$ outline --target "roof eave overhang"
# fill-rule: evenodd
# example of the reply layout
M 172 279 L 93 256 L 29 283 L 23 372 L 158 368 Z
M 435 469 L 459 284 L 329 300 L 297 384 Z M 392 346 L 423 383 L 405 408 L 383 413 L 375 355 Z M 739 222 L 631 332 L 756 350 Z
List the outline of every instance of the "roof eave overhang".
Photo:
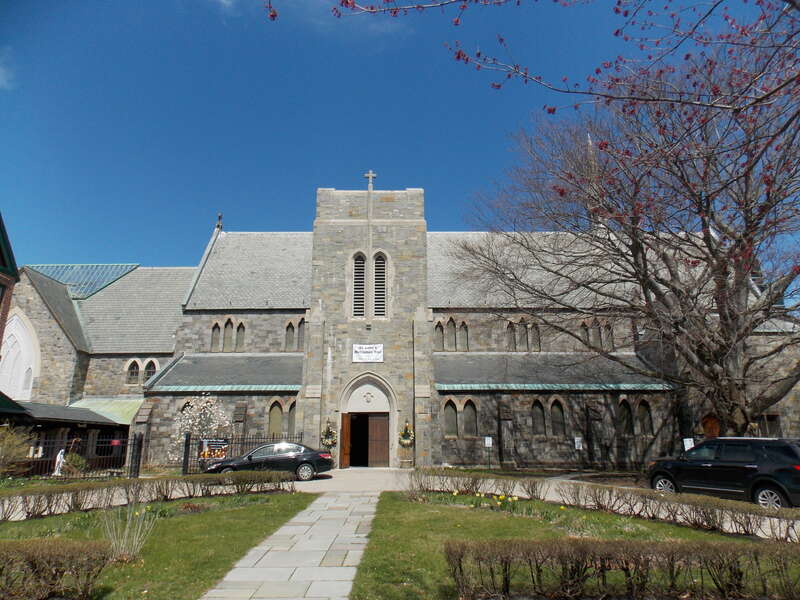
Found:
M 536 383 L 519 384 L 509 383 L 464 383 L 460 384 L 435 384 L 435 389 L 440 392 L 471 391 L 566 391 L 589 392 L 618 391 L 672 391 L 674 387 L 665 383 L 590 383 L 578 384 L 562 383 L 558 384 Z
M 297 392 L 301 389 L 301 385 L 293 384 L 272 384 L 268 385 L 254 384 L 245 384 L 243 385 L 188 385 L 184 386 L 172 385 L 157 385 L 149 389 L 147 393 L 176 393 L 199 392 L 277 392 L 281 391 L 288 392 Z

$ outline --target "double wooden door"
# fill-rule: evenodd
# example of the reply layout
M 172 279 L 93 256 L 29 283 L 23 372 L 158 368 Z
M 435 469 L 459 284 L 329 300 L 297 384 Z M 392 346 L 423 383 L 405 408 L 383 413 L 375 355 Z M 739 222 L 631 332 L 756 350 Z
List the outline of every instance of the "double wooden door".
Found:
M 351 459 L 358 456 L 359 466 L 384 467 L 389 466 L 389 413 L 343 413 L 341 427 L 340 468 L 346 468 L 351 466 Z

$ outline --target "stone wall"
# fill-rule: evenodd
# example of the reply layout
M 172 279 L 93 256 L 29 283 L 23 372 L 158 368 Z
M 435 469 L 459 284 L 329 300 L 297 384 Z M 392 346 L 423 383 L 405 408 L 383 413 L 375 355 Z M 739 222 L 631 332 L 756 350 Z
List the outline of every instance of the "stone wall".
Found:
M 40 367 L 39 376 L 33 378 L 31 401 L 64 405 L 79 398 L 82 392 L 81 387 L 82 377 L 75 372 L 81 362 L 80 355 L 51 313 L 23 270 L 20 274 L 20 281 L 16 284 L 11 302 L 11 311 L 18 309 L 27 317 L 34 327 L 40 350 Z
M 169 354 L 159 354 L 155 355 L 92 355 L 86 369 L 84 392 L 86 396 L 107 396 L 141 394 L 145 380 L 144 374 L 147 363 L 151 361 L 155 362 L 157 372 L 169 363 L 173 355 Z M 127 384 L 127 370 L 132 361 L 136 361 L 139 366 L 139 378 L 136 384 Z
M 216 323 L 220 326 L 220 340 L 222 340 L 225 323 L 230 319 L 234 327 L 234 341 L 236 329 L 241 322 L 245 327 L 245 335 L 244 352 L 272 352 L 295 351 L 296 348 L 286 349 L 285 344 L 286 328 L 290 322 L 295 329 L 295 336 L 300 319 L 305 316 L 305 308 L 296 310 L 266 310 L 223 312 L 219 311 L 188 311 L 184 313 L 182 321 L 176 333 L 176 353 L 211 352 L 212 329 Z
M 521 467 L 546 466 L 595 466 L 607 469 L 641 464 L 651 457 L 666 455 L 679 448 L 672 412 L 672 399 L 662 394 L 560 394 L 483 393 L 479 394 L 446 394 L 434 400 L 437 416 L 435 430 L 440 451 L 434 454 L 434 462 L 457 465 L 509 463 Z M 473 402 L 478 412 L 478 436 L 471 437 L 463 434 L 464 407 L 469 400 Z M 457 436 L 446 436 L 443 413 L 446 402 L 452 402 L 457 409 L 459 432 Z M 560 402 L 565 415 L 565 431 L 563 435 L 553 434 L 552 409 L 555 402 Z M 631 406 L 633 418 L 633 436 L 623 431 L 620 405 L 624 400 Z M 534 434 L 534 402 L 539 402 L 543 409 L 545 434 Z M 646 424 L 637 418 L 637 410 L 643 401 L 649 407 L 653 426 L 653 436 L 648 432 Z M 483 443 L 486 436 L 492 437 L 492 447 L 488 451 Z M 583 448 L 576 451 L 575 436 L 580 436 Z

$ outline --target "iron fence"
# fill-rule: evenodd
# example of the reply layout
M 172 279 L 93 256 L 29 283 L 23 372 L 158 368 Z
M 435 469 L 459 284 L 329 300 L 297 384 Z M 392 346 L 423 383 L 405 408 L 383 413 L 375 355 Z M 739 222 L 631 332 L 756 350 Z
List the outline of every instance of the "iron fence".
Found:
M 98 478 L 118 476 L 138 477 L 143 442 L 140 434 L 129 439 L 126 432 L 115 432 L 106 434 L 80 436 L 74 435 L 61 438 L 55 438 L 45 435 L 34 437 L 30 442 L 26 459 L 18 464 L 15 474 L 21 476 L 54 477 L 68 479 Z
M 296 435 L 242 436 L 223 437 L 210 439 L 194 437 L 187 433 L 184 438 L 182 469 L 183 474 L 203 473 L 207 466 L 213 461 L 241 456 L 263 445 L 285 442 L 302 444 L 303 438 L 302 433 Z

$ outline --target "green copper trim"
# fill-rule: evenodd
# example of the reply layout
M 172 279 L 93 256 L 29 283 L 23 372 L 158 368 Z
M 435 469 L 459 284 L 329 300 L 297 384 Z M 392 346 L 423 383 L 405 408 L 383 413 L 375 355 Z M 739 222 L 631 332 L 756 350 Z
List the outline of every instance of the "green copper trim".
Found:
M 566 390 L 579 391 L 631 391 L 636 390 L 659 391 L 666 391 L 674 389 L 667 383 L 650 383 L 632 384 L 628 383 L 610 384 L 597 383 L 583 384 L 522 384 L 500 383 L 480 383 L 468 384 L 435 384 L 436 391 L 473 391 L 477 390 L 484 391 L 500 390 L 523 391 L 562 391 Z
M 213 392 L 266 391 L 299 391 L 302 386 L 293 384 L 277 385 L 264 385 L 256 384 L 246 385 L 193 385 L 187 386 L 165 385 L 156 385 L 149 390 L 151 392 L 200 392 L 204 391 Z

